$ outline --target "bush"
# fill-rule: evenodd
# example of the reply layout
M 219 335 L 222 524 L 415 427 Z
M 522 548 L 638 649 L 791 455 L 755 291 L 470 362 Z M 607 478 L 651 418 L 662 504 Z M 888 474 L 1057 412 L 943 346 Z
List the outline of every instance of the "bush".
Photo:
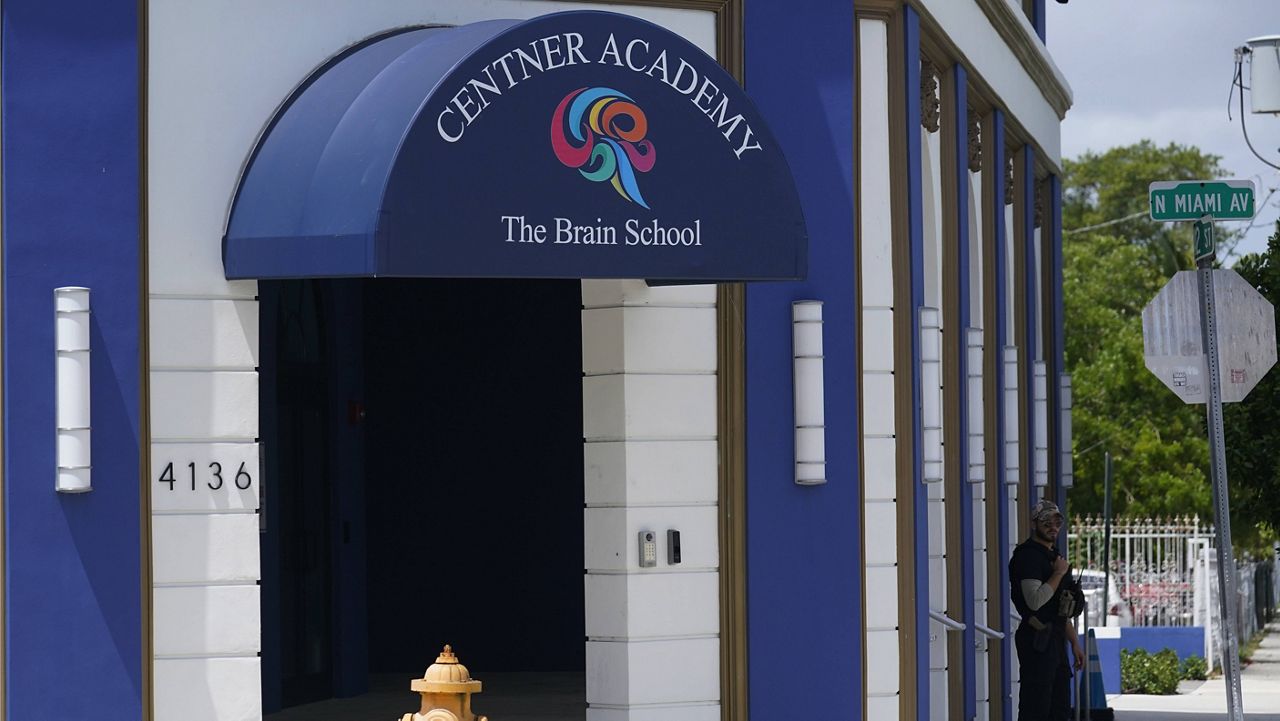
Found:
M 1208 671 L 1206 659 L 1196 654 L 1192 654 L 1182 660 L 1180 667 L 1180 675 L 1182 679 L 1191 680 L 1206 680 Z
M 1165 695 L 1176 694 L 1179 677 L 1179 665 L 1176 653 L 1168 647 L 1153 655 L 1142 649 L 1131 650 L 1121 649 L 1121 684 L 1123 693 Z

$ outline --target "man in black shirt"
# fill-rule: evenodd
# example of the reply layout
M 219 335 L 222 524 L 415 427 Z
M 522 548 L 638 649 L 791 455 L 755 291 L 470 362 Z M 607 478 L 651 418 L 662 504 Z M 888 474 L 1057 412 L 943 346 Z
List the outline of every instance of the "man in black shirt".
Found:
M 1076 670 L 1083 669 L 1085 657 L 1069 613 L 1063 614 L 1062 594 L 1058 588 L 1069 570 L 1067 560 L 1058 555 L 1055 544 L 1065 518 L 1054 502 L 1042 500 L 1033 508 L 1031 516 L 1032 530 L 1030 538 L 1017 546 L 1009 563 L 1012 602 L 1023 619 L 1014 636 L 1020 667 L 1019 721 L 1066 721 L 1069 713 L 1069 684 L 1072 672 L 1065 653 L 1064 640 L 1070 640 Z

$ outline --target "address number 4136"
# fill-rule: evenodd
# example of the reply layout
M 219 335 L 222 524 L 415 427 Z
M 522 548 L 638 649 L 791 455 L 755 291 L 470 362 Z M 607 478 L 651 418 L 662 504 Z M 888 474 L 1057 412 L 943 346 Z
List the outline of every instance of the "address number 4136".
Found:
M 183 473 L 184 478 L 179 478 L 175 473 L 174 462 L 168 462 L 158 479 L 159 483 L 168 484 L 168 490 L 173 491 L 177 488 L 189 486 L 190 491 L 196 491 L 199 483 L 212 490 L 220 490 L 229 480 L 239 490 L 248 490 L 252 484 L 251 474 L 246 470 L 246 463 L 242 461 L 234 474 L 224 470 L 222 463 L 210 462 L 207 468 L 198 473 L 196 462 L 187 462 L 187 473 Z

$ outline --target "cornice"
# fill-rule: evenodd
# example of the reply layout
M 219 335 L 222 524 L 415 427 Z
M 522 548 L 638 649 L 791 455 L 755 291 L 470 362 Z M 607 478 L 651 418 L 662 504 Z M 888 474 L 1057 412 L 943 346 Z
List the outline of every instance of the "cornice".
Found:
M 903 0 L 859 0 L 855 4 L 855 14 L 862 16 L 878 16 L 886 18 L 893 15 L 899 11 L 903 4 Z
M 1067 111 L 1073 104 L 1073 95 L 1065 77 L 1052 61 L 1044 45 L 1021 10 L 1012 6 L 1007 0 L 973 0 L 981 10 L 1032 79 L 1040 89 L 1042 94 L 1060 119 L 1064 118 Z M 861 0 L 855 4 L 858 15 L 890 15 L 897 12 L 903 4 L 911 0 Z M 919 2 L 910 3 L 928 17 L 928 10 Z
M 1024 15 L 1006 0 L 974 0 L 1040 89 L 1045 98 L 1060 118 L 1064 118 L 1073 101 L 1072 92 L 1063 75 L 1050 58 L 1045 47 Z

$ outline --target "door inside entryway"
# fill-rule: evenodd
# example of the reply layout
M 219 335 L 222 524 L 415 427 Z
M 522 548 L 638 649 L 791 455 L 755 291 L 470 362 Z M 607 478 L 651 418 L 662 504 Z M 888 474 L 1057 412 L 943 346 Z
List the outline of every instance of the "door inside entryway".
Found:
M 290 719 L 328 703 L 332 719 L 417 711 L 417 698 L 408 688 L 448 643 L 485 688 L 474 707 L 492 715 L 506 690 L 555 710 L 547 718 L 584 719 L 584 657 L 581 294 L 579 281 L 447 279 L 310 279 L 260 282 L 262 358 L 260 418 L 266 480 L 261 541 L 263 706 L 268 719 Z M 352 705 L 357 697 L 378 705 Z

